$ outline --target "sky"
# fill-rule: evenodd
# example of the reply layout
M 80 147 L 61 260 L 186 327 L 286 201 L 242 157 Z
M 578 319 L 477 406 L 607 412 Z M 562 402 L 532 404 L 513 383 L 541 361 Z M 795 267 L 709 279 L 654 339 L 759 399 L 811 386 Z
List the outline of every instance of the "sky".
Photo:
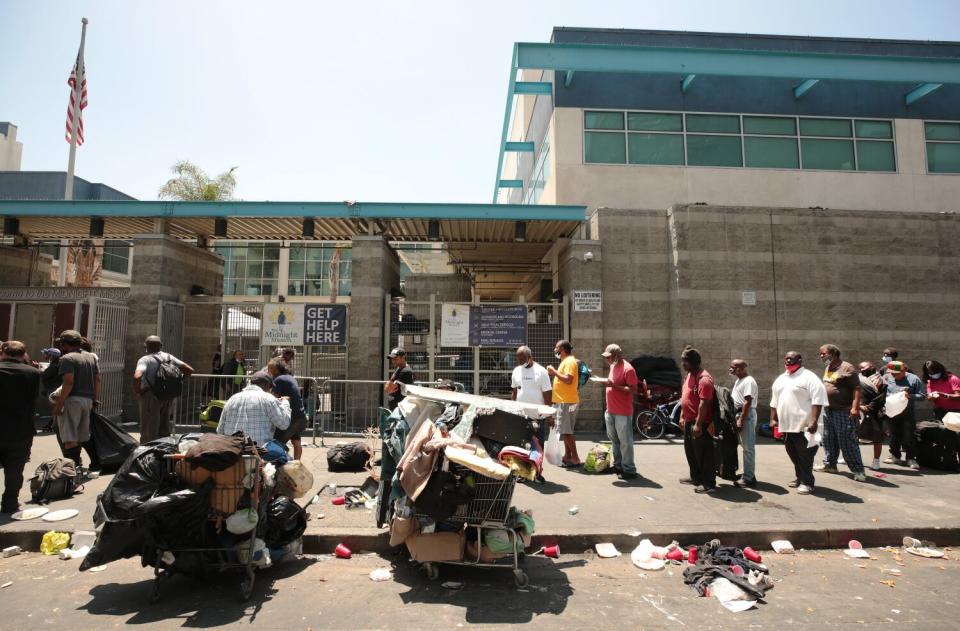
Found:
M 82 16 L 89 18 L 86 51 L 89 105 L 84 112 L 85 143 L 78 151 L 76 175 L 151 201 L 177 160 L 188 159 L 213 175 L 237 165 L 237 198 L 251 200 L 442 202 L 490 202 L 493 190 L 512 46 L 515 41 L 548 41 L 553 26 L 633 28 L 936 40 L 960 40 L 960 3 L 955 0 L 806 0 L 802 2 L 730 0 L 611 1 L 525 0 L 362 2 L 207 0 L 0 0 L 0 120 L 15 123 L 23 146 L 23 170 L 65 171 L 69 151 L 63 133 L 69 92 L 66 82 L 78 51 Z

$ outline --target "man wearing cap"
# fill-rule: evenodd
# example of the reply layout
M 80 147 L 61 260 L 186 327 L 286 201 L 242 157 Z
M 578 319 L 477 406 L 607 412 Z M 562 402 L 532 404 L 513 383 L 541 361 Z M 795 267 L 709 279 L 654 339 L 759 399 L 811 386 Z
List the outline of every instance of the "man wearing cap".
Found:
M 0 465 L 4 473 L 4 482 L 0 513 L 13 513 L 19 510 L 18 497 L 24 481 L 23 472 L 30 455 L 35 430 L 33 418 L 35 405 L 40 385 L 40 372 L 27 363 L 26 345 L 18 341 L 7 341 L 0 344 L 0 399 L 3 403 L 3 420 L 0 424 Z
M 791 351 L 785 354 L 784 363 L 785 371 L 773 383 L 771 395 L 771 427 L 778 427 L 784 438 L 785 448 L 795 468 L 795 479 L 787 485 L 797 489 L 798 494 L 808 495 L 813 492 L 815 482 L 813 466 L 818 444 L 810 446 L 811 438 L 816 434 L 822 409 L 829 404 L 826 388 L 820 378 L 802 366 L 802 357 L 799 352 Z
M 90 439 L 90 414 L 100 394 L 101 380 L 96 356 L 82 349 L 83 339 L 79 332 L 71 329 L 61 332 L 60 339 L 63 353 L 59 362 L 59 375 L 63 378 L 59 396 L 52 411 L 57 420 L 57 424 L 65 455 L 76 463 L 77 467 L 81 467 L 81 444 Z
M 914 470 L 919 470 L 920 466 L 916 459 L 916 444 L 915 435 L 916 429 L 915 402 L 926 399 L 926 387 L 918 376 L 908 371 L 905 363 L 901 361 L 890 361 L 886 366 L 885 380 L 887 391 L 887 403 L 895 395 L 901 392 L 906 394 L 908 404 L 904 411 L 892 418 L 888 417 L 890 425 L 889 457 L 883 461 L 887 464 L 896 464 L 909 467 Z M 905 459 L 900 457 L 905 454 Z
M 604 416 L 607 435 L 612 442 L 613 468 L 620 478 L 627 480 L 634 479 L 638 476 L 634 462 L 634 446 L 633 423 L 634 400 L 638 387 L 638 378 L 632 365 L 624 360 L 622 350 L 618 344 L 609 344 L 602 354 L 609 368 L 608 377 L 604 383 L 606 387 L 606 410 Z
M 384 389 L 388 396 L 388 407 L 392 412 L 405 397 L 399 385 L 402 384 L 412 385 L 415 380 L 415 374 L 411 367 L 406 363 L 405 352 L 402 348 L 395 348 L 390 351 L 388 357 L 395 369 L 388 382 L 385 384 Z
M 216 432 L 223 435 L 232 435 L 238 431 L 243 433 L 261 446 L 273 439 L 277 430 L 287 430 L 291 421 L 291 409 L 287 397 L 278 398 L 270 393 L 274 381 L 268 372 L 258 371 L 251 376 L 249 385 L 229 399 L 224 407 Z
M 146 354 L 139 359 L 133 377 L 135 395 L 138 397 L 140 416 L 140 442 L 144 443 L 171 435 L 170 413 L 171 399 L 159 399 L 152 390 L 161 363 L 170 362 L 178 367 L 185 377 L 194 372 L 193 368 L 169 353 L 162 351 L 162 340 L 157 336 L 153 335 L 146 338 L 144 345 Z

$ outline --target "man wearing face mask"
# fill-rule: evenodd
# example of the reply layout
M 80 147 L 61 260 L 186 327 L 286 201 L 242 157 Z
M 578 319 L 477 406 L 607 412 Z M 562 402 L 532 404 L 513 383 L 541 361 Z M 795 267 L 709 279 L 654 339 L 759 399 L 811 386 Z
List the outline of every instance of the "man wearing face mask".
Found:
M 898 360 L 898 352 L 896 348 L 891 347 L 887 347 L 882 351 L 881 364 L 879 371 L 881 376 L 885 376 L 887 371 L 887 366 L 889 362 Z
M 630 480 L 638 477 L 634 460 L 633 409 L 638 387 L 638 378 L 632 365 L 624 360 L 622 349 L 616 344 L 609 344 L 602 354 L 609 368 L 608 377 L 605 381 L 606 397 L 605 423 L 607 435 L 611 439 L 615 473 L 624 480 Z
M 803 368 L 801 354 L 791 350 L 784 357 L 785 372 L 776 379 L 772 387 L 771 406 L 771 426 L 780 428 L 788 455 L 794 464 L 796 479 L 787 485 L 797 489 L 798 494 L 811 494 L 814 488 L 813 464 L 818 446 L 809 447 L 808 434 L 812 435 L 816 433 L 822 408 L 829 403 L 824 384 L 814 373 Z
M 550 406 L 552 402 L 552 388 L 550 379 L 545 368 L 534 360 L 532 350 L 526 345 L 519 347 L 516 352 L 516 358 L 517 364 L 511 375 L 512 400 L 527 403 Z M 539 426 L 537 436 L 542 448 L 546 444 L 547 436 L 547 428 L 554 425 L 553 418 L 538 420 Z M 534 478 L 537 484 L 546 483 L 541 473 Z
M 885 434 L 881 417 L 886 397 L 886 383 L 872 362 L 867 361 L 859 363 L 861 393 L 860 410 L 863 415 L 863 419 L 860 424 L 858 434 L 860 439 L 871 441 L 873 445 L 873 460 L 870 468 L 875 471 L 880 469 L 880 460 Z
M 916 445 L 915 434 L 916 430 L 915 407 L 915 402 L 926 399 L 926 389 L 922 381 L 915 374 L 908 372 L 904 362 L 898 361 L 892 361 L 887 364 L 885 379 L 887 390 L 887 398 L 902 392 L 906 393 L 908 403 L 906 409 L 895 417 L 889 418 L 890 428 L 890 456 L 883 461 L 888 464 L 906 465 L 915 470 L 919 470 L 920 466 L 916 459 Z M 906 459 L 900 457 L 905 453 Z
M 856 481 L 862 482 L 866 481 L 857 435 L 860 413 L 860 400 L 861 396 L 859 375 L 853 365 L 841 360 L 841 350 L 833 344 L 826 344 L 819 349 L 820 360 L 825 364 L 823 382 L 828 395 L 829 404 L 824 415 L 824 447 L 825 453 L 823 463 L 814 469 L 830 473 L 838 473 L 837 460 L 841 451 Z

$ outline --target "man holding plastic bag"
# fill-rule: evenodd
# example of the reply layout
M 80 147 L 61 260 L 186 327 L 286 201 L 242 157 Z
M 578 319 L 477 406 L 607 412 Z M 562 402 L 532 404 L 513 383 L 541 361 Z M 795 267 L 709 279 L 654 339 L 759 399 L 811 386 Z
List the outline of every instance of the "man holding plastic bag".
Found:
M 633 412 L 638 385 L 637 375 L 632 365 L 624 360 L 622 350 L 618 344 L 609 344 L 602 354 L 609 367 L 608 377 L 604 382 L 606 389 L 606 403 L 605 420 L 606 432 L 612 443 L 613 468 L 619 477 L 625 480 L 638 478 L 634 458 Z
M 921 380 L 915 374 L 908 372 L 903 361 L 891 361 L 886 365 L 885 381 L 887 388 L 886 403 L 884 413 L 890 422 L 890 440 L 889 444 L 890 456 L 884 460 L 885 463 L 909 466 L 912 470 L 919 470 L 920 466 L 916 459 L 916 423 L 914 402 L 926 399 L 926 388 Z M 906 459 L 901 458 L 904 454 Z
M 524 345 L 519 347 L 516 352 L 517 365 L 514 369 L 511 378 L 512 400 L 527 403 L 550 406 L 552 399 L 552 387 L 550 378 L 545 368 L 533 360 L 532 352 L 530 348 Z M 551 464 L 559 465 L 562 458 L 562 449 L 559 442 L 559 435 L 556 429 L 550 430 L 552 441 L 547 440 L 547 426 L 553 427 L 556 423 L 550 419 L 540 421 L 537 437 L 545 451 L 545 456 Z M 542 484 L 546 481 L 539 473 L 535 480 L 538 484 Z M 551 443 L 555 454 L 550 454 Z M 551 457 L 557 453 L 555 460 Z

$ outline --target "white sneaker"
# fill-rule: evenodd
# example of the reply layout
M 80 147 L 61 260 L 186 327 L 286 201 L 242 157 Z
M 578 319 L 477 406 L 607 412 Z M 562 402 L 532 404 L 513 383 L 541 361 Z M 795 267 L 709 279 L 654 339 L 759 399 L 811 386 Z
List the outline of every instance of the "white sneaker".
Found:
M 865 473 L 857 473 L 853 476 L 854 481 L 861 482 L 866 482 L 866 477 Z
M 812 488 L 806 485 L 802 484 L 798 486 L 797 493 L 803 495 L 808 495 L 812 493 Z
M 880 469 L 880 459 L 878 458 L 874 458 L 870 466 L 870 469 L 876 471 Z
M 910 469 L 915 470 L 920 470 L 920 466 L 918 462 L 912 459 L 908 461 L 907 465 Z

